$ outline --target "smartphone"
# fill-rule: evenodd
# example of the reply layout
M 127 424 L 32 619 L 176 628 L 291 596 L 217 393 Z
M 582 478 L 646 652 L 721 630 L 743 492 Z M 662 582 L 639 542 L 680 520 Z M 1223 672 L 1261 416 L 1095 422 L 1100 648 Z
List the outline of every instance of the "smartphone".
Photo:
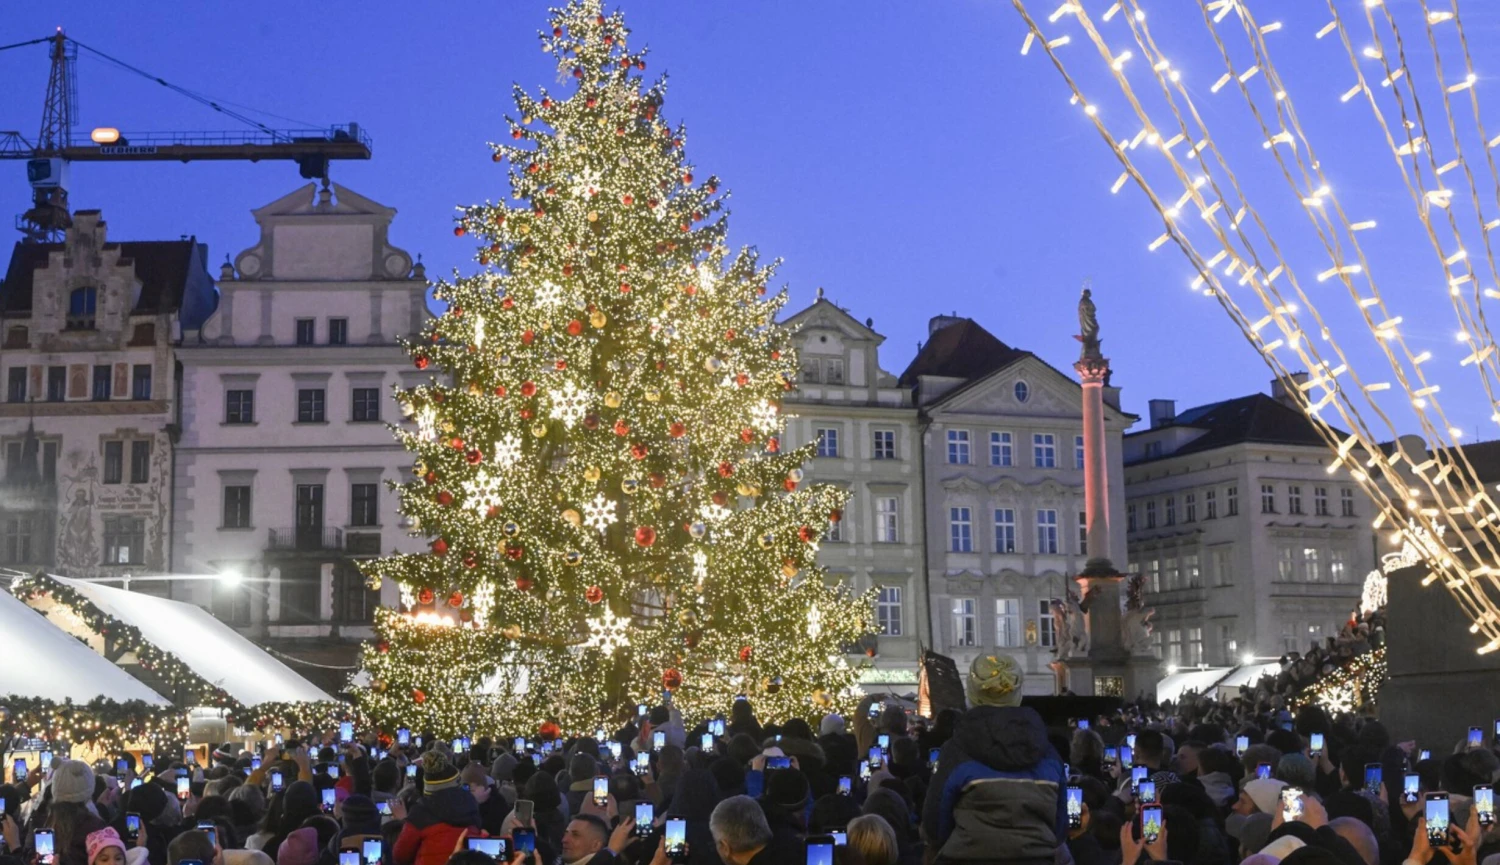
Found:
M 177 797 L 181 800 L 185 800 L 189 797 L 191 780 L 190 776 L 184 773 L 176 778 L 176 787 Z
M 700 745 L 700 749 L 705 752 L 710 752 L 714 750 L 714 737 L 712 733 L 705 733 L 701 735 Z
M 1162 809 L 1161 805 L 1149 805 L 1141 807 L 1141 832 L 1142 840 L 1148 844 L 1154 843 L 1159 839 L 1163 826 Z
M 787 769 L 791 768 L 791 758 L 784 756 L 777 757 L 774 756 L 767 758 L 765 766 L 769 770 Z
M 1270 779 L 1272 775 L 1272 765 L 1268 762 L 1262 762 L 1257 765 L 1256 772 L 1257 779 Z
M 340 742 L 346 744 L 352 742 L 354 737 L 353 729 L 353 725 L 351 721 L 342 721 L 339 726 L 339 736 Z
M 1242 735 L 1236 737 L 1236 755 L 1242 757 L 1249 747 L 1249 741 L 1248 736 Z
M 340 851 L 337 865 L 361 865 L 361 859 L 359 851 Z
M 652 737 L 652 744 L 653 750 L 659 751 L 666 746 L 665 731 L 654 731 Z
M 401 746 L 406 746 L 410 745 L 411 737 L 410 729 L 402 727 L 397 729 L 397 744 Z
M 271 774 L 271 791 L 274 793 L 281 793 L 284 789 L 284 777 L 282 771 L 273 771 Z
M 1467 744 L 1469 748 L 1480 748 L 1483 744 L 1483 732 L 1481 727 L 1470 727 L 1468 731 Z
M 340 776 L 340 767 L 336 764 L 328 764 L 326 767 L 326 771 L 330 778 L 337 780 Z
M 1402 797 L 1403 803 L 1410 804 L 1416 804 L 1420 799 L 1420 777 L 1415 773 L 1406 773 L 1403 778 Z
M 393 810 L 390 803 L 390 800 L 382 800 L 377 803 L 377 812 L 383 817 L 389 817 L 393 816 Z
M 1281 794 L 1284 822 L 1292 822 L 1298 820 L 1303 814 L 1303 789 L 1288 786 L 1282 789 Z
M 1082 829 L 1083 790 L 1078 786 L 1067 786 L 1066 791 L 1066 808 L 1069 826 L 1073 829 Z
M 1449 807 L 1448 794 L 1444 792 L 1426 794 L 1425 811 L 1428 844 L 1432 847 L 1449 847 L 1448 831 L 1449 827 Z
M 1133 789 L 1138 789 L 1140 784 L 1149 778 L 1149 771 L 1148 767 L 1142 765 L 1132 766 L 1131 773 L 1131 781 Z
M 847 796 L 852 796 L 852 776 L 839 776 L 837 791 L 838 795 Z
M 611 741 L 608 745 L 608 750 L 612 759 L 619 760 L 622 754 L 622 745 L 617 741 Z
M 593 799 L 596 806 L 603 808 L 607 807 L 609 794 L 609 780 L 607 776 L 595 776 L 593 783 Z
M 725 735 L 726 723 L 724 717 L 720 717 L 715 719 L 711 727 L 712 730 L 716 736 L 722 737 Z
M 336 803 L 336 790 L 333 788 L 326 788 L 321 791 L 321 804 L 322 810 L 326 813 L 332 813 Z
M 831 835 L 821 835 L 819 836 L 809 836 L 806 842 L 806 865 L 833 865 L 835 842 Z
M 40 865 L 50 865 L 55 861 L 54 832 L 50 829 L 37 829 L 34 833 L 34 846 Z
M 135 789 L 143 784 L 143 778 L 137 777 L 130 780 L 129 789 Z
M 882 751 L 887 751 L 890 746 L 890 736 L 887 734 L 879 734 L 877 738 L 877 744 Z
M 872 777 L 872 770 L 869 760 L 860 761 L 859 769 L 860 779 L 867 781 Z
M 154 760 L 153 755 L 149 753 L 142 754 L 142 764 L 144 769 L 150 769 L 154 768 Z
M 17 758 L 13 764 L 13 782 L 21 782 L 26 780 L 28 776 L 28 770 L 25 758 Z
M 40 768 L 43 773 L 51 771 L 53 754 L 50 750 L 45 750 L 40 752 Z
M 1088 730 L 1090 727 L 1090 721 L 1084 717 L 1077 720 L 1077 729 L 1084 730 Z
M 1373 795 L 1378 795 L 1382 782 L 1382 767 L 1380 763 L 1367 763 L 1365 767 L 1365 789 Z
M 122 775 L 129 772 L 129 762 L 124 759 L 118 759 L 115 764 L 115 768 L 116 774 Z
M 645 775 L 649 770 L 649 753 L 645 752 L 638 752 L 635 756 L 634 770 L 637 775 Z
M 635 830 L 637 837 L 649 837 L 654 830 L 654 804 L 650 801 L 638 801 L 634 807 Z
M 466 843 L 468 850 L 484 853 L 492 857 L 499 857 L 501 853 L 501 838 L 491 838 L 468 837 Z M 340 865 L 345 865 L 341 861 Z
M 186 766 L 196 766 L 197 764 L 195 751 L 189 749 L 184 750 L 183 761 Z
M 279 733 L 274 734 L 274 742 L 277 747 L 280 747 L 284 746 L 284 738 L 282 734 L 278 732 Z
M 1321 756 L 1325 746 L 1325 738 L 1323 733 L 1318 732 L 1310 733 L 1310 756 L 1316 759 Z
M 872 768 L 877 769 L 883 767 L 883 749 L 878 745 L 870 747 L 868 754 L 868 759 Z
M 131 844 L 135 843 L 139 836 L 141 825 L 141 819 L 138 813 L 131 812 L 126 814 L 125 827 L 126 825 L 126 836 L 124 840 Z
M 1147 778 L 1138 781 L 1136 785 L 1136 795 L 1142 804 L 1157 804 L 1157 791 L 1155 782 Z
M 421 749 L 424 745 L 424 741 L 422 736 L 416 736 L 414 739 L 414 745 L 417 749 Z
M 252 771 L 261 769 L 263 764 L 262 758 L 259 756 L 253 756 L 251 759 L 251 767 Z
M 455 755 L 462 754 L 466 749 L 463 744 L 463 738 L 456 738 L 452 740 L 451 745 L 452 750 Z
M 929 750 L 928 760 L 930 766 L 935 767 L 939 764 L 940 758 L 941 748 L 933 748 Z
M 1106 747 L 1104 751 L 1104 761 L 1110 763 L 1116 762 L 1118 759 L 1118 749 L 1114 747 Z
M 868 717 L 872 719 L 877 719 L 883 712 L 886 705 L 882 702 L 871 703 L 868 712 Z
M 1420 749 L 1418 759 L 1419 762 L 1431 759 L 1431 753 L 1429 749 Z
M 536 837 L 534 829 L 526 828 L 516 828 L 512 834 L 512 844 L 514 848 L 512 855 L 515 853 L 530 854 L 535 852 L 535 843 Z
M 833 838 L 835 846 L 840 847 L 844 847 L 848 845 L 847 830 L 833 830 L 828 834 Z
M 514 753 L 518 755 L 523 754 L 526 750 L 526 741 L 524 737 L 514 737 L 512 747 Z
M 686 820 L 673 818 L 666 821 L 664 838 L 665 846 L 665 851 L 670 859 L 675 862 L 685 861 L 686 853 Z
M 372 865 L 381 861 L 383 852 L 382 847 L 382 840 L 377 838 L 366 838 L 362 844 L 362 855 L 365 862 Z M 381 803 L 387 805 L 388 811 L 388 803 Z
M 1130 733 L 1125 736 L 1125 743 L 1129 748 L 1134 749 L 1136 746 L 1136 733 Z
M 1490 826 L 1494 824 L 1495 817 L 1494 810 L 1494 797 L 1492 785 L 1477 785 L 1473 791 L 1473 799 L 1479 822 L 1481 826 Z
M 517 800 L 515 810 L 517 821 L 524 826 L 529 826 L 532 822 L 534 810 L 534 803 L 530 800 Z
M 1133 754 L 1133 746 L 1129 745 L 1122 745 L 1117 749 L 1119 762 L 1122 767 L 1134 765 Z

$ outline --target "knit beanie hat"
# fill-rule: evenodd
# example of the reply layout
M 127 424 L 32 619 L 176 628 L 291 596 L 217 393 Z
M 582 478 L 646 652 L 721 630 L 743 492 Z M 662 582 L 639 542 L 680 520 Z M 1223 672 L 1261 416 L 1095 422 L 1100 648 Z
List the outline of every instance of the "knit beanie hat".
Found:
M 845 719 L 840 715 L 831 713 L 824 716 L 821 721 L 819 730 L 821 736 L 825 736 L 833 734 L 842 734 L 845 730 Z
M 342 820 L 342 830 L 340 838 L 355 835 L 379 835 L 382 821 L 375 804 L 369 797 L 359 794 L 351 794 L 343 801 L 341 810 Z
M 589 781 L 597 774 L 597 761 L 586 753 L 577 753 L 571 759 L 569 765 L 569 777 L 572 782 Z
M 519 761 L 514 755 L 507 751 L 499 754 L 492 763 L 490 771 L 491 776 L 498 782 L 511 781 L 513 772 Z
M 1018 664 L 1011 656 L 1003 654 L 979 655 L 971 664 L 966 685 L 966 694 L 970 703 L 975 706 L 1015 707 L 1020 705 L 1021 695 L 1022 672 Z
M 288 834 L 278 849 L 277 858 L 277 865 L 316 865 L 319 858 L 319 851 L 317 830 L 311 827 L 302 827 Z
M 436 750 L 426 752 L 423 756 L 421 762 L 424 790 L 425 794 L 431 794 L 440 790 L 453 788 L 458 785 L 458 771 L 440 754 Z
M 100 852 L 105 849 L 111 847 L 118 848 L 123 856 L 126 852 L 126 847 L 114 827 L 106 827 L 87 835 L 86 843 L 88 862 L 92 865 Z
M 85 803 L 91 800 L 95 787 L 94 773 L 85 762 L 70 759 L 62 762 L 55 770 L 52 782 L 52 792 L 54 800 L 58 802 Z
M 1286 786 L 1285 782 L 1275 779 L 1254 779 L 1244 784 L 1244 790 L 1262 813 L 1274 814 L 1278 806 L 1282 789 Z

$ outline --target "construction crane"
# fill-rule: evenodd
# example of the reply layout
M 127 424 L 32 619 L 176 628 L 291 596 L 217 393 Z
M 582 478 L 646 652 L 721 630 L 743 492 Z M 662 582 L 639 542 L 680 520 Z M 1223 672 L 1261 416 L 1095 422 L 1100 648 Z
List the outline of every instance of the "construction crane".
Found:
M 60 29 L 51 36 L 0 47 L 0 51 L 48 43 L 51 65 L 40 132 L 33 144 L 18 131 L 0 131 L 0 159 L 26 160 L 27 177 L 33 191 L 32 207 L 16 219 L 16 226 L 27 242 L 56 242 L 72 223 L 68 202 L 68 168 L 71 162 L 123 161 L 288 160 L 297 162 L 302 177 L 327 179 L 329 160 L 371 158 L 371 141 L 356 122 L 317 129 L 272 129 L 234 109 L 231 103 L 214 100 L 171 83 L 70 38 Z M 88 143 L 72 141 L 77 121 L 76 63 L 79 49 L 148 79 L 249 126 L 244 131 L 181 133 L 124 133 L 109 127 L 93 129 Z

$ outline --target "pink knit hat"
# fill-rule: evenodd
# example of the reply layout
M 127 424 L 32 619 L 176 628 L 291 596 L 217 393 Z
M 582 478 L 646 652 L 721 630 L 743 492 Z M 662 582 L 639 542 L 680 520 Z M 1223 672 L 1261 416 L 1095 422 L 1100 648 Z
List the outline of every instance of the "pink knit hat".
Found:
M 118 848 L 123 856 L 127 852 L 124 844 L 114 827 L 107 827 L 89 834 L 86 839 L 88 862 L 92 865 L 100 852 L 107 848 L 112 847 Z

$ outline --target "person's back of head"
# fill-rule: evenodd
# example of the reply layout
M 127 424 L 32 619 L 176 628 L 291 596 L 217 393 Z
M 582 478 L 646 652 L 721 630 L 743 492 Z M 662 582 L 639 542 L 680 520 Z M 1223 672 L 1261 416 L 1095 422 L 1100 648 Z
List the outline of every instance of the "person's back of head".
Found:
M 1244 772 L 1246 777 L 1254 777 L 1259 765 L 1263 763 L 1269 764 L 1273 769 L 1279 762 L 1283 753 L 1268 744 L 1251 744 L 1241 758 Z
M 813 802 L 808 830 L 813 833 L 825 833 L 840 829 L 851 824 L 852 820 L 860 814 L 860 809 L 853 801 L 852 797 L 833 794 L 825 794 Z
M 317 833 L 317 846 L 319 850 L 327 849 L 331 841 L 340 834 L 340 824 L 332 817 L 325 814 L 320 814 L 307 819 L 301 828 L 311 828 Z
M 901 767 L 910 769 L 914 771 L 921 767 L 921 758 L 917 743 L 913 738 L 903 736 L 892 740 L 890 751 L 892 764 Z
M 1353 817 L 1345 816 L 1329 820 L 1327 825 L 1354 848 L 1366 865 L 1378 865 L 1380 858 L 1379 846 L 1372 829 L 1365 823 Z
M 597 760 L 586 753 L 576 753 L 569 762 L 569 778 L 575 783 L 592 779 L 597 771 Z
M 685 767 L 685 751 L 680 747 L 670 744 L 663 747 L 658 755 L 658 776 L 665 776 L 680 775 Z
M 1373 754 L 1365 748 L 1356 744 L 1351 744 L 1343 748 L 1339 756 L 1339 767 L 1344 777 L 1345 785 L 1351 788 L 1358 788 L 1363 786 L 1365 764 L 1373 760 Z
M 1087 766 L 1103 762 L 1104 743 L 1100 734 L 1091 729 L 1079 729 L 1074 732 L 1068 748 L 1070 764 L 1076 766 Z
M 891 704 L 885 707 L 880 717 L 880 731 L 895 736 L 903 736 L 907 733 L 908 721 L 907 713 L 901 705 Z
M 1155 768 L 1164 768 L 1166 759 L 1164 737 L 1160 731 L 1148 729 L 1137 734 L 1136 743 L 1134 754 L 1137 761 Z
M 461 849 L 451 853 L 445 865 L 496 865 L 497 860 L 485 853 L 475 850 Z
M 395 793 L 401 785 L 401 771 L 395 760 L 385 759 L 376 764 L 372 773 L 372 783 L 375 791 L 385 793 Z
M 734 854 L 749 853 L 765 847 L 771 841 L 772 833 L 761 806 L 748 796 L 739 795 L 724 799 L 714 809 L 710 817 L 710 831 L 717 845 L 724 851 Z
M 810 727 L 804 719 L 798 718 L 793 718 L 788 720 L 782 729 L 783 737 L 800 739 L 810 741 L 814 738 Z
M 167 865 L 175 865 L 184 860 L 201 862 L 206 864 L 212 863 L 217 853 L 214 845 L 208 834 L 201 830 L 194 829 L 180 833 L 169 843 L 167 851 Z
M 867 865 L 896 865 L 900 856 L 900 852 L 894 831 L 884 818 L 876 814 L 865 814 L 855 818 L 848 823 L 846 829 L 848 846 L 858 852 Z
M 1201 841 L 1201 833 L 1196 819 L 1188 809 L 1177 805 L 1168 805 L 1163 807 L 1163 824 L 1166 829 L 1168 853 L 1168 859 L 1178 862 L 1190 863 L 1199 861 L 1198 851 Z
M 1273 777 L 1285 782 L 1290 786 L 1300 787 L 1305 790 L 1311 790 L 1316 784 L 1316 767 L 1308 757 L 1299 752 L 1284 754 L 1274 768 Z
M 1293 731 L 1278 728 L 1270 732 L 1266 738 L 1266 744 L 1276 749 L 1284 755 L 1302 752 L 1304 743 L 1301 737 Z
M 746 765 L 757 755 L 762 751 L 761 747 L 752 736 L 746 733 L 738 733 L 729 740 L 728 747 L 728 753 L 730 757 L 742 766 Z

